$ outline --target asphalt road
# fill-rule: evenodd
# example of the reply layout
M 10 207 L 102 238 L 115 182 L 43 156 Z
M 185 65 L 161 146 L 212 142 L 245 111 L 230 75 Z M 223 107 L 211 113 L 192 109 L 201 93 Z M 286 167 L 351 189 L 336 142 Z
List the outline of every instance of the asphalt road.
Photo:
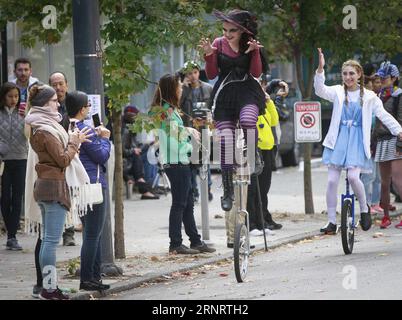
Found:
M 402 299 L 402 291 L 400 286 L 402 258 L 402 231 L 392 227 L 386 230 L 380 230 L 378 226 L 374 226 L 367 232 L 358 229 L 353 255 L 344 255 L 342 248 L 340 235 L 318 237 L 291 245 L 284 246 L 268 252 L 257 253 L 252 258 L 247 278 L 245 283 L 238 284 L 235 279 L 232 261 L 220 265 L 210 266 L 182 274 L 174 274 L 169 278 L 164 278 L 157 282 L 116 295 L 110 296 L 105 299 L 140 300 L 174 300 L 233 299 L 237 300 L 246 299 L 313 299 L 380 299 Z

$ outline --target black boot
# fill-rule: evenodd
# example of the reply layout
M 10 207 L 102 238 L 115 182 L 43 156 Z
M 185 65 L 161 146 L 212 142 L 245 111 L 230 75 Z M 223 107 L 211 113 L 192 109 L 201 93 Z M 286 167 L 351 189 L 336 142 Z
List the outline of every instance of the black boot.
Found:
M 233 170 L 222 170 L 222 182 L 224 190 L 224 194 L 221 198 L 221 204 L 222 210 L 226 211 L 230 211 L 232 207 L 234 199 L 233 175 Z

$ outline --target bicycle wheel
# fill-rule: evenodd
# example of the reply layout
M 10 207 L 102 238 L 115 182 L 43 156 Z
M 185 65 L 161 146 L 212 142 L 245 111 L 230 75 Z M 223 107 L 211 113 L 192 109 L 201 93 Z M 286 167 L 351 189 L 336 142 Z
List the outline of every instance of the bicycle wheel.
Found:
M 235 231 L 234 248 L 234 266 L 236 278 L 238 282 L 243 282 L 246 276 L 248 269 L 248 265 L 250 249 L 249 248 L 249 235 L 248 230 L 245 224 L 238 224 Z
M 354 240 L 354 233 L 355 229 L 353 225 L 352 206 L 351 200 L 346 198 L 343 202 L 342 206 L 341 217 L 341 233 L 342 243 L 343 249 L 345 254 L 351 254 L 353 250 Z

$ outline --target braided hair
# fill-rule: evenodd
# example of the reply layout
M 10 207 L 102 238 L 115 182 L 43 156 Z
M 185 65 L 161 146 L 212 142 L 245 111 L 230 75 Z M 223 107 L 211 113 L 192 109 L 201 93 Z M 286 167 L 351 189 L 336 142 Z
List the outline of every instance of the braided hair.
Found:
M 359 62 L 355 60 L 349 60 L 345 62 L 344 62 L 342 66 L 342 71 L 345 67 L 349 66 L 354 68 L 357 72 L 361 74 L 361 76 L 359 80 L 360 90 L 360 102 L 362 107 L 363 105 L 364 85 L 364 74 L 363 69 Z M 344 84 L 345 97 L 345 101 L 348 106 L 347 88 L 346 84 Z

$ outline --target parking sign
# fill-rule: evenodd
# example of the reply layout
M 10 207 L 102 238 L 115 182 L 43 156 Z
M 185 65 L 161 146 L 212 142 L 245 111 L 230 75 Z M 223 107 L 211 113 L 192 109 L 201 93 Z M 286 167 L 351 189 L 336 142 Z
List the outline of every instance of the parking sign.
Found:
M 320 102 L 312 101 L 300 101 L 294 103 L 294 112 L 295 134 L 295 140 L 297 143 L 320 142 L 322 137 L 321 120 L 321 107 Z

